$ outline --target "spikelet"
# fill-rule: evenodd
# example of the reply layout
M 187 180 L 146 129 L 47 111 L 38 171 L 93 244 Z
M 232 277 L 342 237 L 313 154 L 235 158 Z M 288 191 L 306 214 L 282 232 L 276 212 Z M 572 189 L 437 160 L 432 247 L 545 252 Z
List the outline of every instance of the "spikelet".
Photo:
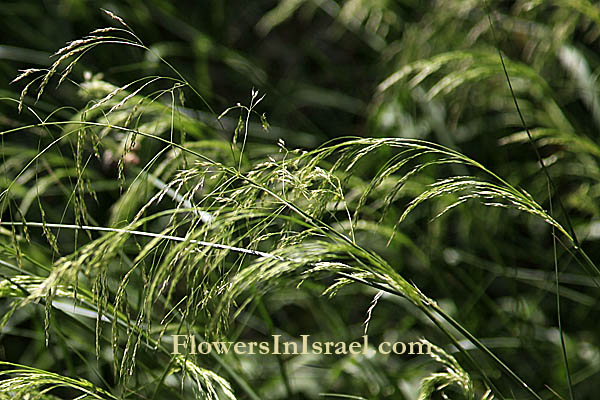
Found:
M 33 79 L 35 80 L 30 81 L 23 89 L 20 94 L 19 102 L 18 107 L 18 111 L 19 113 L 23 110 L 22 109 L 24 103 L 24 99 L 28 92 L 30 87 L 37 79 Z
M 57 57 L 70 52 L 76 48 L 92 42 L 104 39 L 108 39 L 111 37 L 103 36 L 91 36 L 68 42 L 66 46 L 56 51 L 51 57 Z
M 9 83 L 11 84 L 15 83 L 32 74 L 36 72 L 40 72 L 44 70 L 41 69 L 33 68 L 29 68 L 31 69 L 19 70 L 20 74 L 14 79 Z
M 118 16 L 110 11 L 105 9 L 102 9 L 103 13 L 104 12 L 113 19 L 117 20 L 119 22 L 124 26 L 128 28 L 130 28 L 129 27 L 122 18 Z
M 123 86 L 119 87 L 118 87 L 111 92 L 91 107 L 88 111 L 91 111 L 99 107 L 109 101 L 114 97 L 128 88 L 132 83 L 130 83 Z
M 66 78 L 71 72 L 74 66 L 79 60 L 81 56 L 81 55 L 78 57 L 70 63 L 69 64 L 63 71 L 61 74 L 61 76 L 57 85 L 58 86 L 60 86 Z
M 62 62 L 68 58 L 85 50 L 90 46 L 95 44 L 89 44 L 98 38 L 89 38 L 92 40 L 84 39 L 80 41 L 74 41 L 79 43 L 79 47 L 73 47 L 69 45 L 55 53 L 55 55 L 61 54 L 59 58 L 52 65 L 50 69 L 46 74 L 38 90 L 37 100 L 39 100 L 45 89 L 49 81 L 56 72 L 59 66 Z M 67 74 L 72 69 L 71 65 L 66 69 L 68 69 Z M 61 50 L 69 48 L 71 49 L 67 52 Z M 64 80 L 64 76 L 61 80 Z
M 129 100 L 137 95 L 143 89 L 148 85 L 160 79 L 161 78 L 154 78 L 137 89 L 128 95 L 124 98 L 117 104 L 112 107 L 109 111 L 109 114 L 121 107 Z
M 100 33 L 112 32 L 117 31 L 125 31 L 121 28 L 111 27 L 107 27 L 103 28 L 99 28 L 94 30 L 89 33 L 90 35 L 94 35 Z

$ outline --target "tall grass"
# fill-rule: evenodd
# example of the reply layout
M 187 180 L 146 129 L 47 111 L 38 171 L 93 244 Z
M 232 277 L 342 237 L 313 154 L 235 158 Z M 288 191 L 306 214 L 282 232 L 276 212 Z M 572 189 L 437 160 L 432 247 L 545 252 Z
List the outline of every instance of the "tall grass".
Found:
M 597 21 L 596 9 L 586 2 L 518 3 L 509 10 L 489 10 L 476 3 L 437 2 L 448 13 L 432 12 L 406 28 L 399 42 L 391 41 L 402 10 L 377 2 L 282 2 L 258 21 L 257 31 L 264 36 L 305 8 L 320 7 L 336 21 L 331 37 L 346 29 L 393 66 L 377 85 L 367 117 L 373 137 L 339 136 L 313 148 L 295 148 L 274 133 L 287 131 L 270 120 L 264 94 L 252 88 L 247 101 L 228 107 L 218 116 L 200 89 L 154 46 L 145 44 L 124 18 L 104 9 L 114 26 L 94 30 L 56 51 L 48 68 L 24 69 L 12 82 L 22 90 L 18 98 L 3 98 L 25 122 L 2 131 L 1 251 L 0 290 L 5 351 L 0 394 L 12 397 L 135 398 L 471 398 L 586 398 L 598 368 L 597 336 L 590 323 L 577 327 L 595 315 L 599 273 L 594 261 L 597 252 L 585 239 L 595 240 L 598 145 L 572 108 L 591 108 L 591 124 L 595 123 L 595 84 L 585 57 L 572 44 L 581 19 Z M 172 355 L 171 335 L 192 332 L 207 340 L 238 340 L 280 334 L 290 338 L 309 333 L 327 340 L 355 340 L 367 330 L 370 336 L 384 340 L 425 338 L 434 344 L 432 357 L 296 356 Z M 99 74 L 85 73 L 82 81 L 74 73 L 87 57 L 101 51 L 131 51 L 136 57 L 157 60 L 165 69 L 115 86 Z M 543 61 L 558 57 L 581 99 L 571 108 L 546 74 Z M 43 107 L 42 102 L 54 86 L 74 88 L 82 106 Z M 506 36 L 521 34 L 524 24 L 532 33 L 521 38 L 532 59 L 518 61 L 508 54 Z M 558 20 L 568 14 L 562 30 L 541 25 L 541 17 Z M 466 48 L 447 49 L 453 28 Z M 549 46 L 537 38 L 548 30 L 561 39 Z M 14 355 L 7 341 L 23 344 L 29 355 Z M 191 109 L 189 103 L 204 105 L 204 115 Z

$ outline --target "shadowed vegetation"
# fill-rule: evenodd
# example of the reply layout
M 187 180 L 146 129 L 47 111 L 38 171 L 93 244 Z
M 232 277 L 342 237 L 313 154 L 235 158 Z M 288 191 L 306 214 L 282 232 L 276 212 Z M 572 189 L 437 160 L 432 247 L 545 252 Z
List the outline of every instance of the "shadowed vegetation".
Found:
M 600 368 L 598 318 L 600 211 L 598 60 L 600 9 L 586 0 L 492 2 L 452 1 L 292 0 L 245 2 L 82 2 L 73 0 L 46 4 L 8 1 L 0 12 L 7 28 L 0 49 L 1 174 L 0 183 L 0 398 L 190 399 L 592 399 Z M 289 341 L 357 341 L 367 334 L 373 348 L 380 342 L 419 342 L 432 348 L 431 355 L 365 354 L 173 354 L 173 336 L 191 334 L 199 341 L 268 341 L 276 334 Z

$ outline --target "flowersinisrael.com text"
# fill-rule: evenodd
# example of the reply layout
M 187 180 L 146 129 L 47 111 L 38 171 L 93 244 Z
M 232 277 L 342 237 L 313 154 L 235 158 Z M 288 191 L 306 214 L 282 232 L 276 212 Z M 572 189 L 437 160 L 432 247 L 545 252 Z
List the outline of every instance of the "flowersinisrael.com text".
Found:
M 338 355 L 357 354 L 367 355 L 376 353 L 387 354 L 408 355 L 431 354 L 431 346 L 427 341 L 407 342 L 390 342 L 384 341 L 374 346 L 370 346 L 368 336 L 364 335 L 360 340 L 348 343 L 337 341 L 310 341 L 310 335 L 301 335 L 298 341 L 285 341 L 281 339 L 281 335 L 272 335 L 272 341 L 246 342 L 214 341 L 210 342 L 198 340 L 194 335 L 171 335 L 173 341 L 172 354 L 198 354 L 205 355 L 213 352 L 219 354 L 227 354 L 232 353 L 241 355 L 246 354 L 252 355 L 257 354 L 280 354 L 287 355 L 310 354 Z

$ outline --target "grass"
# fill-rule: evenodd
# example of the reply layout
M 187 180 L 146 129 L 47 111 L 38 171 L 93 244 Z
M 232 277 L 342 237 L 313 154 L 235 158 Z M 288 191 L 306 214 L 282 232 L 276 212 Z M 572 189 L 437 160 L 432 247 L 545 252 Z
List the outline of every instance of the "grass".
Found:
M 386 64 L 372 67 L 378 78 L 362 118 L 367 135 L 330 134 L 315 147 L 286 144 L 318 139 L 301 132 L 309 124 L 331 127 L 329 119 L 299 110 L 285 127 L 285 110 L 301 99 L 281 96 L 285 83 L 266 94 L 252 87 L 248 104 L 238 103 L 217 114 L 208 74 L 194 80 L 157 46 L 144 43 L 134 24 L 111 11 L 103 10 L 112 26 L 97 29 L 57 50 L 47 68 L 26 68 L 12 82 L 21 92 L 1 99 L 9 116 L 3 122 L 0 240 L 1 364 L 0 396 L 19 398 L 407 398 L 521 399 L 592 398 L 599 354 L 594 322 L 598 284 L 597 249 L 598 146 L 595 139 L 595 58 L 597 9 L 586 1 L 500 5 L 438 1 L 434 10 L 403 3 L 282 1 L 255 22 L 258 35 L 271 35 L 301 14 L 308 20 L 332 19 L 328 41 L 349 34 Z M 171 355 L 171 335 L 189 332 L 207 340 L 255 340 L 278 334 L 291 339 L 310 333 L 315 340 L 353 341 L 367 332 L 373 341 L 420 340 L 433 344 L 432 356 L 286 355 Z M 102 52 L 130 55 L 149 64 L 113 77 L 87 71 L 86 59 Z M 345 93 L 322 89 L 309 105 L 346 104 L 355 114 L 357 102 Z M 226 64 L 245 65 L 260 75 L 260 67 L 234 50 L 220 48 Z M 198 36 L 211 52 L 218 48 L 217 37 Z M 163 23 L 174 17 L 156 2 Z M 539 39 L 549 32 L 553 43 Z

